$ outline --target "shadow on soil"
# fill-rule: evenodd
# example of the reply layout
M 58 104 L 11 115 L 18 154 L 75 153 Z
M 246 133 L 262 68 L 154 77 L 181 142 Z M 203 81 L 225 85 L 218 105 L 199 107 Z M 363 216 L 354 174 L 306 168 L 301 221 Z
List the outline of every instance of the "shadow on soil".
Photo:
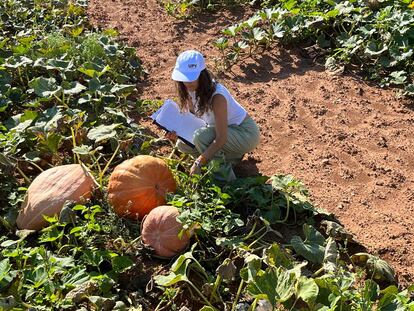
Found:
M 261 83 L 268 82 L 272 80 L 281 80 L 289 78 L 291 76 L 299 76 L 304 74 L 309 71 L 323 72 L 326 69 L 312 59 L 302 57 L 298 49 L 289 49 L 282 47 L 276 46 L 269 51 L 259 54 L 253 58 L 246 58 L 239 66 L 241 72 L 235 73 L 231 67 L 228 71 L 220 74 L 223 78 L 232 79 L 235 81 L 247 84 Z
M 258 161 L 252 158 L 248 157 L 236 165 L 235 164 L 234 171 L 235 173 L 238 178 L 242 178 L 252 176 L 256 176 L 260 174 L 257 165 Z
M 411 99 L 411 101 L 407 101 L 405 105 L 406 108 L 411 110 L 414 111 L 414 99 Z
M 228 6 L 211 11 L 203 10 L 199 12 L 195 12 L 190 19 L 180 20 L 177 19 L 177 23 L 174 23 L 174 28 L 179 34 L 180 39 L 184 39 L 183 38 L 187 32 L 192 31 L 198 33 L 205 33 L 206 29 L 210 29 L 212 28 L 216 29 L 218 35 L 224 27 L 225 28 L 230 26 L 239 21 L 247 18 L 254 13 L 258 9 L 253 7 L 251 8 L 235 5 L 231 6 Z

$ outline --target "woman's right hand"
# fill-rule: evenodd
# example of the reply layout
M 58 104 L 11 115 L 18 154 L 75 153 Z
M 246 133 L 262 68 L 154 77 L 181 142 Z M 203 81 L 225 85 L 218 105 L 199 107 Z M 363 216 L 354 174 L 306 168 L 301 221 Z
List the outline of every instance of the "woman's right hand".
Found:
M 170 131 L 172 132 L 168 132 L 165 134 L 165 138 L 173 142 L 176 142 L 178 138 L 178 137 L 175 131 Z

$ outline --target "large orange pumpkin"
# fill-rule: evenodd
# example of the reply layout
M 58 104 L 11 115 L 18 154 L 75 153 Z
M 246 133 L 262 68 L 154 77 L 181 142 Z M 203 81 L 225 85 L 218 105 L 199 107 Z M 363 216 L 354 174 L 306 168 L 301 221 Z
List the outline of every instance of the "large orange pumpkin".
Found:
M 125 216 L 133 219 L 142 218 L 150 212 L 153 208 L 166 203 L 165 196 L 167 192 L 174 192 L 176 189 L 176 182 L 170 170 L 163 160 L 150 156 L 144 155 L 140 155 L 125 161 L 116 167 L 110 177 L 108 187 L 108 198 L 116 213 L 121 216 Z
M 81 204 L 86 199 L 90 198 L 95 185 L 95 181 L 86 168 L 79 164 L 72 164 L 59 166 L 46 170 L 36 177 L 28 188 L 26 197 L 19 214 L 17 218 L 17 224 L 18 228 L 23 229 L 40 230 L 48 224 L 44 219 L 43 214 L 50 217 L 60 212 L 66 201 L 74 201 Z
M 154 209 L 147 215 L 143 221 L 141 231 L 141 238 L 144 243 L 152 247 L 157 255 L 165 257 L 171 257 L 176 255 L 184 249 L 185 249 L 190 239 L 186 233 L 182 234 L 181 238 L 178 237 L 179 232 L 182 230 L 182 226 L 176 219 L 179 213 L 176 207 L 165 205 L 159 206 Z

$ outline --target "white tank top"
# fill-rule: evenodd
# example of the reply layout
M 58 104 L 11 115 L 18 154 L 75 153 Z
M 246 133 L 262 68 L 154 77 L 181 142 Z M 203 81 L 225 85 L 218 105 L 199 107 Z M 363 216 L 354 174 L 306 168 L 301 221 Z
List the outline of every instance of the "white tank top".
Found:
M 217 83 L 216 86 L 216 90 L 213 94 L 210 100 L 217 94 L 221 94 L 226 99 L 227 105 L 227 115 L 228 125 L 234 125 L 232 124 L 240 125 L 247 115 L 247 111 L 235 100 L 226 87 L 221 84 Z M 215 125 L 215 119 L 213 111 L 209 110 L 199 117 L 204 120 L 208 125 Z M 198 101 L 195 97 L 195 92 L 189 92 L 191 99 L 196 111 L 197 111 L 197 107 Z

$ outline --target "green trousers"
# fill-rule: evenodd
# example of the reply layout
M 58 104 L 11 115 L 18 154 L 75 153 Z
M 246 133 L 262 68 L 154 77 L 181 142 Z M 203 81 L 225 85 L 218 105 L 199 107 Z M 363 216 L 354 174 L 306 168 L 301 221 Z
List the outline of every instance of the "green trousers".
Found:
M 240 161 L 243 157 L 243 155 L 255 149 L 259 143 L 260 139 L 260 134 L 259 129 L 256 123 L 249 115 L 240 125 L 229 125 L 227 133 L 227 141 L 220 151 L 215 154 L 214 159 L 225 160 L 225 162 L 234 164 Z M 196 157 L 205 151 L 215 139 L 216 135 L 215 126 L 208 126 L 198 129 L 194 134 L 193 140 L 194 142 L 195 148 L 190 147 L 181 140 L 177 140 L 176 146 L 181 152 L 189 154 Z

